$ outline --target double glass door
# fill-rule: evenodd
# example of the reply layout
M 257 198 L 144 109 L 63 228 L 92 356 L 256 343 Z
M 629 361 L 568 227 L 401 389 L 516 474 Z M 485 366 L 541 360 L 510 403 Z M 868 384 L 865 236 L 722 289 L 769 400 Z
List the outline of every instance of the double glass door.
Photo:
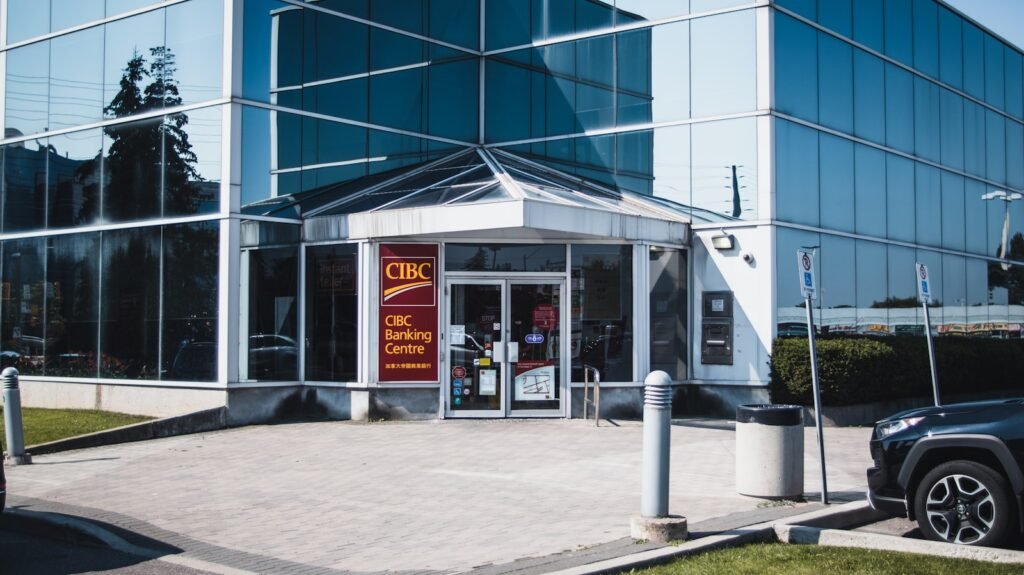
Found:
M 504 280 L 449 279 L 447 287 L 447 301 L 445 412 L 449 417 L 468 416 L 496 417 L 515 416 L 563 416 L 566 391 L 564 383 L 563 348 L 565 341 L 562 302 L 564 279 Z

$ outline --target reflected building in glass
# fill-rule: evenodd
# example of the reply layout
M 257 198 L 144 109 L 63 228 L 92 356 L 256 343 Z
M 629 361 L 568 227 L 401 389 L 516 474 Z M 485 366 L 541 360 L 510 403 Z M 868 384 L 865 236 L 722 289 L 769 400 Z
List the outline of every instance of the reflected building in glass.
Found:
M 935 0 L 782 0 L 750 3 L 739 0 L 176 0 L 5 0 L 1 40 L 4 62 L 0 193 L 0 356 L 22 372 L 27 404 L 109 408 L 161 416 L 221 407 L 233 425 L 303 412 L 339 418 L 572 417 L 582 415 L 584 385 L 601 378 L 604 415 L 638 415 L 644 377 L 655 368 L 669 372 L 692 408 L 710 394 L 721 405 L 765 399 L 772 339 L 805 331 L 793 253 L 801 245 L 817 249 L 821 331 L 884 334 L 923 333 L 912 276 L 915 260 L 929 265 L 940 304 L 932 315 L 940 334 L 1020 337 L 1024 314 L 1019 264 L 1024 257 L 1024 175 L 1024 113 L 1021 52 Z M 388 356 L 388 262 L 409 245 L 436 252 L 427 283 L 434 293 L 427 357 Z M 396 377 L 397 364 L 429 376 Z

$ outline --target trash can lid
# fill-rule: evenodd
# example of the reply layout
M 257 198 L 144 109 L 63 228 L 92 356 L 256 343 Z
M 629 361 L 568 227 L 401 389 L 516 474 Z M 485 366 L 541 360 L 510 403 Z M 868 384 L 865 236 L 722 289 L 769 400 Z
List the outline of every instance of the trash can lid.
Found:
M 736 410 L 736 422 L 741 423 L 754 423 L 775 426 L 792 426 L 803 425 L 803 406 L 795 405 L 773 404 L 748 404 L 738 406 Z

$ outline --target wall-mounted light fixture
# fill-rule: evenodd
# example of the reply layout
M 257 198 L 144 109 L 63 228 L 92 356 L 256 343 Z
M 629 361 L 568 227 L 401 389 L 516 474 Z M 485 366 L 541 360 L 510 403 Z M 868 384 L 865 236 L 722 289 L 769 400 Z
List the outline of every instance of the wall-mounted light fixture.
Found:
M 712 239 L 712 246 L 717 250 L 721 251 L 734 249 L 735 245 L 734 236 L 728 234 L 725 230 L 721 230 L 721 235 L 713 236 Z

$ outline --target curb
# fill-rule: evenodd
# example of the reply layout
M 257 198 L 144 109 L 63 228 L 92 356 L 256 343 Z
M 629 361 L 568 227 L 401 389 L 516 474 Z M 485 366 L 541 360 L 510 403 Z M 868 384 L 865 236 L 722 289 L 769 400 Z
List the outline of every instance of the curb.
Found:
M 218 430 L 226 428 L 226 409 L 221 407 L 188 414 L 153 420 L 35 445 L 27 446 L 25 450 L 34 455 L 39 455 L 123 443 Z
M 156 557 L 162 554 L 158 551 L 137 546 L 132 544 L 111 532 L 89 521 L 61 514 L 7 508 L 0 516 L 0 527 L 17 529 L 21 531 L 43 536 L 55 538 L 73 543 L 105 547 L 121 552 L 144 557 Z

